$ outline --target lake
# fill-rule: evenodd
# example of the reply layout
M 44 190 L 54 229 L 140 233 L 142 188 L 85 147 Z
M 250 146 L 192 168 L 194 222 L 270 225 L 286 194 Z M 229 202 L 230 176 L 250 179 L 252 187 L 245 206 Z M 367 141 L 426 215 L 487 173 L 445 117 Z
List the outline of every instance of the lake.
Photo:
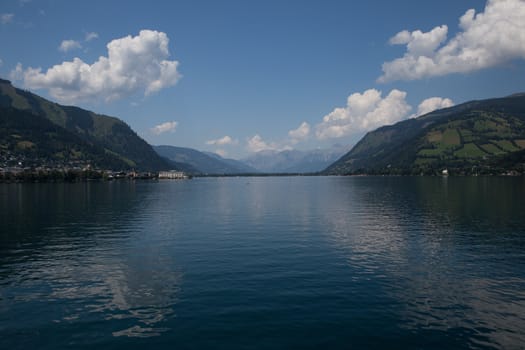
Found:
M 127 181 L 72 183 L 0 184 L 0 349 L 316 349 L 460 349 L 525 348 L 525 177 L 242 177 L 238 178 L 198 178 L 187 181 Z

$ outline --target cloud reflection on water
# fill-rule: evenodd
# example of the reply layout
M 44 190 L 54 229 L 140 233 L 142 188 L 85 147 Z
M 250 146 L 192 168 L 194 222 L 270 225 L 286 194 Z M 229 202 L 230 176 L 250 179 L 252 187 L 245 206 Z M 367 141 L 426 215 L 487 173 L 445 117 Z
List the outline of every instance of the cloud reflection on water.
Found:
M 334 180 L 330 206 L 332 210 L 324 210 L 328 236 L 336 250 L 343 253 L 357 278 L 369 278 L 379 281 L 383 293 L 392 298 L 400 318 L 400 327 L 421 331 L 436 331 L 453 336 L 455 330 L 471 334 L 469 341 L 474 346 L 492 344 L 507 347 L 525 343 L 525 336 L 522 332 L 525 327 L 525 280 L 514 277 L 506 277 L 504 271 L 513 276 L 512 270 L 520 267 L 520 248 L 512 243 L 525 232 L 514 224 L 522 219 L 524 186 L 511 179 L 403 178 L 348 178 Z M 499 258 L 502 249 L 505 253 L 506 260 Z M 507 259 L 515 255 L 517 260 Z
M 0 270 L 4 271 L 2 278 L 2 309 L 12 307 L 6 302 L 10 299 L 22 304 L 40 303 L 55 323 L 70 324 L 82 319 L 100 318 L 109 321 L 113 336 L 144 337 L 157 336 L 169 329 L 163 326 L 170 317 L 174 317 L 174 309 L 184 274 L 176 265 L 172 256 L 159 245 L 149 243 L 158 238 L 158 223 L 152 223 L 150 218 L 143 216 L 149 202 L 149 192 L 143 196 L 137 194 L 134 183 L 119 183 L 87 184 L 53 184 L 14 186 L 7 188 L 6 201 L 17 204 L 17 208 L 10 209 L 15 222 L 20 222 L 19 217 L 25 215 L 26 227 L 11 225 L 7 219 L 3 224 L 5 229 L 13 234 L 4 238 L 5 248 L 10 247 L 9 261 L 3 261 Z M 64 304 L 69 306 L 57 309 L 52 305 Z M 33 242 L 26 247 L 25 240 Z M 18 248 L 19 254 L 12 254 Z

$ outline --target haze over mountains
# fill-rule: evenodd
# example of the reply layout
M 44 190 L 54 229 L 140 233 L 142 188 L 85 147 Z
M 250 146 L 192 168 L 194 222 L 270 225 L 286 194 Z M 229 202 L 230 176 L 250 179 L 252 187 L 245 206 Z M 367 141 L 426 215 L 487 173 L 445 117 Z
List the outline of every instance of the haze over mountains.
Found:
M 337 160 L 349 150 L 349 146 L 335 145 L 328 149 L 321 149 L 306 151 L 295 150 L 275 151 L 264 151 L 258 152 L 249 157 L 242 159 L 243 162 L 262 172 L 273 173 L 315 173 L 323 170 Z
M 323 149 L 308 151 L 289 150 L 281 151 L 261 151 L 256 153 L 249 157 L 240 160 L 228 159 L 222 157 L 214 153 L 202 152 L 189 148 L 161 145 L 159 146 L 154 146 L 155 151 L 162 157 L 181 163 L 185 163 L 196 169 L 198 173 L 207 174 L 241 174 L 264 173 L 315 173 L 323 170 L 343 155 L 349 148 L 337 145 L 329 149 Z
M 231 159 L 226 159 L 215 154 L 202 152 L 189 148 L 179 147 L 173 146 L 162 145 L 158 146 L 154 146 L 154 150 L 161 156 L 176 162 L 190 165 L 193 168 L 195 173 L 210 174 L 233 174 L 254 173 L 258 172 L 256 169 L 252 168 L 241 162 Z

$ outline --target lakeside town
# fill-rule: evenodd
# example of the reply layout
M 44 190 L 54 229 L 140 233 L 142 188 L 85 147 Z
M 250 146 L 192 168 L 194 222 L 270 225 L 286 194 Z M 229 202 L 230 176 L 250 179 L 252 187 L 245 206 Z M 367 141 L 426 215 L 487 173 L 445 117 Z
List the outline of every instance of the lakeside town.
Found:
M 68 167 L 58 168 L 36 167 L 32 168 L 28 167 L 14 167 L 4 168 L 0 167 L 0 183 L 5 182 L 72 182 L 83 181 L 104 180 L 108 181 L 125 179 L 140 180 L 165 179 L 173 179 L 177 180 L 190 179 L 191 175 L 175 170 L 155 172 L 138 172 L 133 170 L 127 171 L 123 170 L 119 171 L 102 169 L 95 169 L 88 166 L 83 168 L 79 167 Z
M 132 169 L 126 170 L 100 169 L 92 166 L 89 161 L 79 160 L 75 160 L 60 162 L 38 158 L 38 159 L 8 154 L 0 155 L 0 182 L 61 182 L 63 181 L 70 182 L 92 180 L 104 180 L 137 179 L 141 180 L 156 179 L 188 179 L 192 177 L 188 174 L 181 171 L 175 170 L 152 172 L 137 171 Z

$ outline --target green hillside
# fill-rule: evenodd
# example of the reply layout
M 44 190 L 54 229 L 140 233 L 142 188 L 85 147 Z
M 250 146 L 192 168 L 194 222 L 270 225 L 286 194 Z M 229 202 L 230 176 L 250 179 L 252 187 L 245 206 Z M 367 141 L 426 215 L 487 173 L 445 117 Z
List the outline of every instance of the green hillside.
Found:
M 0 79 L 0 112 L 1 120 L 0 149 L 5 157 L 9 150 L 10 157 L 23 155 L 28 161 L 38 162 L 38 159 L 53 163 L 66 163 L 77 162 L 105 168 L 119 169 L 158 170 L 171 168 L 172 164 L 158 155 L 155 151 L 126 124 L 117 118 L 97 114 L 77 107 L 60 105 L 49 101 L 39 96 L 12 86 L 9 81 Z
M 43 164 L 53 167 L 58 167 L 66 165 L 75 166 L 83 166 L 87 164 L 102 164 L 111 169 L 118 169 L 124 166 L 120 158 L 104 150 L 104 148 L 84 140 L 76 135 L 71 133 L 41 116 L 33 114 L 27 111 L 10 108 L 2 109 L 0 115 L 0 160 L 10 166 L 15 166 L 20 162 L 25 166 L 39 166 Z
M 450 108 L 435 111 L 415 119 L 406 120 L 391 126 L 382 127 L 369 133 L 348 153 L 324 171 L 329 174 L 436 174 L 445 168 L 454 173 L 466 174 L 495 173 L 512 170 L 522 171 L 524 167 L 522 154 L 525 149 L 525 95 L 517 94 L 510 97 L 470 102 Z

